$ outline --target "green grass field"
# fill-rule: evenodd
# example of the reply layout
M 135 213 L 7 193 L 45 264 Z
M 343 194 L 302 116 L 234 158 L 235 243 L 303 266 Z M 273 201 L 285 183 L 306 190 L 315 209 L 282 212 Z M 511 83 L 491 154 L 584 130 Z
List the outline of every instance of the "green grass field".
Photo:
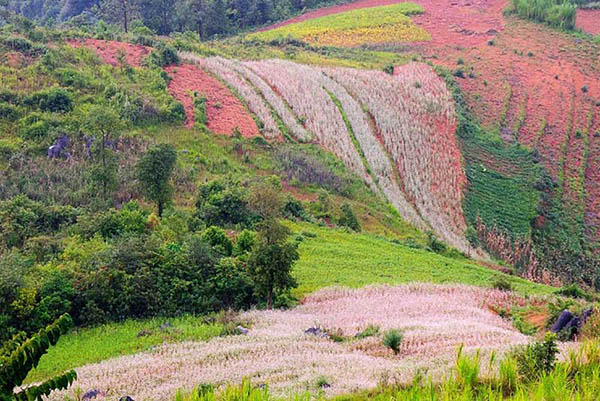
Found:
M 60 338 L 56 346 L 50 348 L 48 354 L 42 357 L 37 368 L 31 372 L 27 378 L 26 382 L 31 383 L 50 377 L 70 369 L 112 358 L 144 351 L 163 343 L 179 342 L 188 340 L 197 341 L 205 341 L 223 333 L 223 325 L 215 323 L 206 323 L 207 318 L 199 317 L 182 317 L 173 319 L 153 319 L 140 321 L 130 320 L 119 323 L 112 323 L 89 329 L 77 329 Z M 173 326 L 163 330 L 159 327 L 166 322 Z
M 488 287 L 492 285 L 497 278 L 504 276 L 510 281 L 514 289 L 523 295 L 546 294 L 553 292 L 555 288 L 534 283 L 481 266 L 468 259 L 457 259 L 445 257 L 422 249 L 413 249 L 393 242 L 385 238 L 369 234 L 353 234 L 340 230 L 329 229 L 307 224 L 291 224 L 290 226 L 297 235 L 304 231 L 316 234 L 314 238 L 304 236 L 299 249 L 301 257 L 294 268 L 294 273 L 299 285 L 294 295 L 301 296 L 323 287 L 334 285 L 358 287 L 376 283 L 397 284 L 413 282 L 460 283 Z

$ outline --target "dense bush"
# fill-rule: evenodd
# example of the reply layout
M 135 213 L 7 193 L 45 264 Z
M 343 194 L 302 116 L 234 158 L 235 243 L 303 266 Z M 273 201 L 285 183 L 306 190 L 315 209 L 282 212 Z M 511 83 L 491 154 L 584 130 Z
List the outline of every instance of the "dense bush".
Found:
M 26 239 L 46 233 L 52 233 L 58 230 L 62 227 L 75 223 L 78 215 L 78 211 L 72 207 L 54 206 L 47 207 L 24 196 L 18 196 L 12 199 L 4 201 L 0 201 L 0 247 L 9 248 L 22 246 Z
M 4 44 L 11 49 L 17 51 L 21 52 L 25 52 L 29 51 L 32 47 L 33 46 L 32 42 L 27 39 L 19 37 L 10 37 L 6 39 L 4 39 Z
M 53 87 L 52 88 L 44 89 L 27 96 L 24 100 L 24 104 L 29 106 L 38 108 L 43 111 L 54 112 L 68 112 L 73 110 L 73 105 L 72 94 L 63 88 Z
M 556 336 L 551 333 L 547 333 L 543 342 L 536 342 L 513 350 L 511 356 L 516 360 L 518 368 L 518 372 L 522 380 L 530 381 L 541 377 L 542 375 L 547 374 L 553 370 L 559 350 L 556 343 Z
M 357 218 L 348 203 L 344 203 L 341 207 L 341 215 L 338 221 L 339 226 L 347 227 L 355 231 L 360 232 L 361 230 L 360 224 Z
M 555 27 L 563 29 L 574 29 L 576 20 L 576 5 L 567 0 L 510 0 L 514 10 L 520 17 L 534 20 L 539 22 L 543 22 Z
M 256 221 L 256 217 L 248 207 L 248 191 L 231 178 L 221 180 L 215 180 L 200 186 L 198 199 L 196 203 L 197 212 L 196 216 L 205 222 L 207 226 L 237 226 L 235 225 L 247 226 Z

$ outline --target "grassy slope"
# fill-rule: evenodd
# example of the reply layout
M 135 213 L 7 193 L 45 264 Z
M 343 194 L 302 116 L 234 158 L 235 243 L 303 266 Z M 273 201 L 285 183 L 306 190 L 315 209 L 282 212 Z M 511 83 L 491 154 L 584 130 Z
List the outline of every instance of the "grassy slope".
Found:
M 421 249 L 414 249 L 394 243 L 388 239 L 370 234 L 353 234 L 340 230 L 329 229 L 306 224 L 294 224 L 290 226 L 297 234 L 306 231 L 316 234 L 315 238 L 305 237 L 300 246 L 301 257 L 295 268 L 295 273 L 299 286 L 295 291 L 296 295 L 300 296 L 326 286 L 335 285 L 359 287 L 375 283 L 397 284 L 412 282 L 459 283 L 481 286 L 491 286 L 497 278 L 504 276 L 512 283 L 514 289 L 522 294 L 548 294 L 555 290 L 554 288 L 534 283 L 481 266 L 470 260 L 449 258 Z
M 173 327 L 161 331 L 160 326 L 165 323 L 167 319 L 154 319 L 139 321 L 130 320 L 120 323 L 112 323 L 89 329 L 78 329 L 60 338 L 56 346 L 50 348 L 49 352 L 41 360 L 37 368 L 31 372 L 27 378 L 27 382 L 33 382 L 41 380 L 69 369 L 123 355 L 131 354 L 147 350 L 164 342 L 177 342 L 189 340 L 196 341 L 204 341 L 223 333 L 223 325 L 214 323 L 206 323 L 206 318 L 183 317 L 168 320 Z M 143 330 L 146 335 L 138 336 Z

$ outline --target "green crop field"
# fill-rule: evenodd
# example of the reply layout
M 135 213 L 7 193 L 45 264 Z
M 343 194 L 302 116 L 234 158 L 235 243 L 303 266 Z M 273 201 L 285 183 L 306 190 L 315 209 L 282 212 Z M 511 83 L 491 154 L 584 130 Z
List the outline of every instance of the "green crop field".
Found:
M 290 224 L 296 234 L 305 233 L 299 249 L 301 257 L 293 270 L 299 286 L 295 291 L 296 295 L 301 296 L 323 287 L 335 285 L 354 287 L 359 287 L 375 283 L 398 284 L 413 282 L 458 283 L 489 287 L 501 276 L 507 277 L 514 289 L 523 294 L 548 294 L 555 290 L 554 288 L 534 283 L 489 269 L 464 258 L 456 259 L 444 256 L 422 249 L 415 249 L 393 242 L 386 238 L 369 234 L 351 234 L 342 230 L 327 229 L 306 224 Z M 312 234 L 317 235 L 311 239 Z

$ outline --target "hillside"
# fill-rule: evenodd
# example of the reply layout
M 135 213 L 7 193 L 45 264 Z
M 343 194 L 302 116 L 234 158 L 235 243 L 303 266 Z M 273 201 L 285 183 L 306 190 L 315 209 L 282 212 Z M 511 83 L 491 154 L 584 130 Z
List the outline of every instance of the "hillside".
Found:
M 48 399 L 164 400 L 369 399 L 595 400 L 598 363 L 600 265 L 597 154 L 600 131 L 600 42 L 595 29 L 597 5 L 587 0 L 532 2 L 528 0 L 416 1 L 377 0 L 331 1 L 216 0 L 165 3 L 103 0 L 99 2 L 33 1 L 0 2 L 0 290 L 0 399 L 36 398 L 38 390 Z

